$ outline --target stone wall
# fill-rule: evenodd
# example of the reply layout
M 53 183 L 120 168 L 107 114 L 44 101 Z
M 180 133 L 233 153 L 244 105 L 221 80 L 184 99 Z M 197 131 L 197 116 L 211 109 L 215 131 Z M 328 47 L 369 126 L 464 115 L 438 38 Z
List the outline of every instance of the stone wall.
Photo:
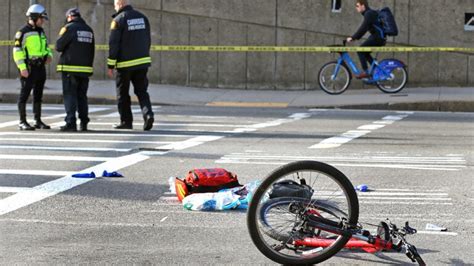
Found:
M 331 0 L 132 0 L 133 6 L 146 14 L 151 21 L 153 45 L 226 45 L 319 46 L 335 44 L 353 33 L 361 23 L 362 18 L 354 9 L 354 0 L 342 0 L 342 10 L 339 14 L 331 12 Z M 152 52 L 153 65 L 149 72 L 151 81 L 157 83 L 207 87 L 254 89 L 317 89 L 317 75 L 321 65 L 333 59 L 334 55 L 323 53 L 287 53 L 177 52 Z M 389 39 L 390 45 L 441 46 L 470 47 L 474 42 L 474 32 L 464 32 L 464 12 L 474 12 L 474 0 L 381 0 L 372 2 L 374 8 L 389 6 L 394 12 L 400 28 L 399 37 Z M 472 86 L 474 82 L 474 56 L 456 53 L 391 53 L 379 54 L 379 58 L 396 57 L 409 64 L 410 86 Z M 69 7 L 77 6 L 82 10 L 83 16 L 95 31 L 97 44 L 107 44 L 109 27 L 113 10 L 112 0 L 39 0 L 48 10 L 50 19 L 45 28 L 51 43 L 54 43 L 64 20 L 64 13 Z M 18 28 L 25 23 L 25 15 L 29 0 L 0 0 L 0 40 L 12 39 Z M 14 78 L 18 74 L 11 57 L 11 47 L 0 47 L 0 78 Z M 105 79 L 105 62 L 108 53 L 99 50 L 96 54 L 94 79 Z M 58 78 L 54 64 L 49 67 L 49 77 Z

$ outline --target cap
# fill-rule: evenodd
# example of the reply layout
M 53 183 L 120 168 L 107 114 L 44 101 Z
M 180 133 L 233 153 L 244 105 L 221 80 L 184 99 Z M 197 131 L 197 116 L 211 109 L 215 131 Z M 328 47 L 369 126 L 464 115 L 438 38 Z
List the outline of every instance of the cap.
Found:
M 80 17 L 80 12 L 78 8 L 69 8 L 71 9 L 67 10 L 66 14 L 65 14 L 67 18 L 69 16 Z

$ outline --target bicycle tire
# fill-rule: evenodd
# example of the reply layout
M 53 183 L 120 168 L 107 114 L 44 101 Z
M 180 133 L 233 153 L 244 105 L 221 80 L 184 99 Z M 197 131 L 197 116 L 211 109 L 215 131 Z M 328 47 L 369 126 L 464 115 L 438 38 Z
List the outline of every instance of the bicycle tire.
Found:
M 402 80 L 400 84 L 393 87 L 394 86 L 389 86 L 385 85 L 387 82 L 392 81 L 390 80 L 377 82 L 376 84 L 379 89 L 383 92 L 385 93 L 392 94 L 397 93 L 404 89 L 406 85 L 408 82 L 408 73 L 406 69 L 406 67 L 398 67 L 394 69 L 393 69 L 391 73 L 392 77 L 392 80 L 398 77 L 394 77 L 398 74 L 392 74 L 396 71 L 399 71 L 402 76 L 401 80 Z
M 342 172 L 331 166 L 320 162 L 312 161 L 300 161 L 285 165 L 277 169 L 267 176 L 256 190 L 248 209 L 247 220 L 248 229 L 252 240 L 255 245 L 265 256 L 274 261 L 281 264 L 312 264 L 319 263 L 328 259 L 335 255 L 340 250 L 341 250 L 350 238 L 350 236 L 344 236 L 340 235 L 336 237 L 333 244 L 325 249 L 309 254 L 305 254 L 299 255 L 295 249 L 295 254 L 289 255 L 282 253 L 273 246 L 271 246 L 266 242 L 265 233 L 261 232 L 259 215 L 262 204 L 264 204 L 267 194 L 273 183 L 290 175 L 296 174 L 298 177 L 300 173 L 315 173 L 317 178 L 323 175 L 331 179 L 341 192 L 347 206 L 347 222 L 352 225 L 357 224 L 359 212 L 359 207 L 357 195 L 352 184 Z
M 332 95 L 336 95 L 341 94 L 347 90 L 350 85 L 352 78 L 351 72 L 347 66 L 343 62 L 340 66 L 339 72 L 343 71 L 343 75 L 340 73 L 338 73 L 338 81 L 342 81 L 341 83 L 341 87 L 330 89 L 326 83 L 328 79 L 332 81 L 332 73 L 334 73 L 335 68 L 338 64 L 338 62 L 335 61 L 324 64 L 321 68 L 318 74 L 318 81 L 321 89 L 325 92 Z M 334 85 L 337 82 L 333 81 Z

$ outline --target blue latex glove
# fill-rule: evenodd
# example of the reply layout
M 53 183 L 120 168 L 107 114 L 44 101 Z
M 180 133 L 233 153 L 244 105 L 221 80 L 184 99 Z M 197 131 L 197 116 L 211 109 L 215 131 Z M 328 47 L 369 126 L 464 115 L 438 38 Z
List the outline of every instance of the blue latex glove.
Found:
M 77 178 L 95 178 L 96 176 L 94 172 L 90 172 L 92 173 L 81 173 L 73 174 L 72 177 Z

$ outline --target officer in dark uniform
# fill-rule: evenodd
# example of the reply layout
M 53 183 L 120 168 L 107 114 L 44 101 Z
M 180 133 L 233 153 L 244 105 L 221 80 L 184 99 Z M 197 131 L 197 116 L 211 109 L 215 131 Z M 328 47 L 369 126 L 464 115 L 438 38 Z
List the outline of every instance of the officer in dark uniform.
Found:
M 52 53 L 48 46 L 47 38 L 42 27 L 45 21 L 48 19 L 46 10 L 42 5 L 36 4 L 30 6 L 26 14 L 28 18 L 28 23 L 16 33 L 13 51 L 13 57 L 20 73 L 21 89 L 18 101 L 19 117 L 20 115 L 19 128 L 21 130 L 50 129 L 50 127 L 42 122 L 41 117 L 41 109 L 44 86 L 46 79 L 46 71 L 45 64 L 50 63 L 52 59 Z M 34 127 L 29 124 L 26 119 L 26 104 L 33 88 L 33 110 L 35 122 Z
M 150 25 L 146 16 L 139 12 L 133 9 L 127 0 L 114 0 L 114 6 L 117 13 L 113 15 L 109 44 L 109 56 L 107 61 L 109 78 L 113 78 L 113 70 L 117 69 L 116 84 L 118 106 L 121 122 L 113 127 L 117 129 L 133 129 L 133 116 L 131 110 L 131 100 L 129 95 L 130 81 L 133 85 L 135 94 L 137 95 L 144 119 L 144 124 L 143 128 L 146 132 L 153 127 L 154 117 L 148 92 L 148 82 L 147 75 L 148 69 L 151 64 L 150 49 L 151 44 Z
M 81 121 L 80 126 L 80 131 L 87 131 L 87 124 L 89 123 L 87 93 L 89 82 L 89 77 L 93 72 L 93 65 L 95 49 L 95 41 L 93 31 L 81 17 L 79 9 L 75 8 L 71 8 L 66 13 L 66 24 L 61 30 L 59 34 L 60 36 L 56 43 L 56 50 L 62 53 L 57 66 L 57 71 L 62 73 L 62 77 L 64 101 L 66 112 L 65 125 L 59 128 L 62 131 L 77 131 L 76 120 L 76 110 Z

